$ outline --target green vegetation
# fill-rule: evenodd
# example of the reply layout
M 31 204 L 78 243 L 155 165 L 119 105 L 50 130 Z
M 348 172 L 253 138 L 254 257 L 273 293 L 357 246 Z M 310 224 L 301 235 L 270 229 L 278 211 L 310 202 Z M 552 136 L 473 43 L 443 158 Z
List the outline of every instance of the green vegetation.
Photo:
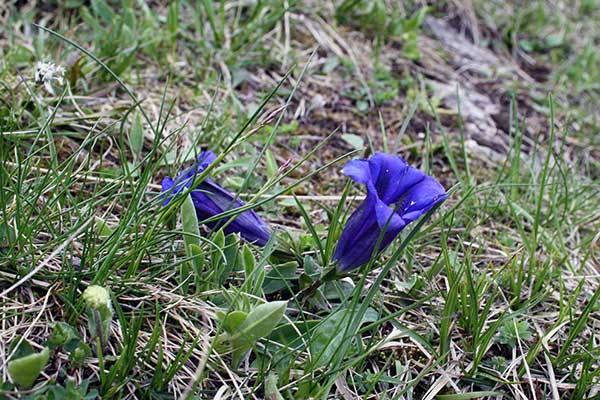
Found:
M 51 399 L 137 398 L 240 399 L 592 399 L 600 395 L 600 122 L 596 107 L 600 99 L 600 7 L 596 1 L 421 1 L 349 0 L 325 2 L 290 0 L 231 1 L 55 0 L 36 5 L 11 0 L 0 9 L 0 398 Z M 435 212 L 407 228 L 383 254 L 341 280 L 317 283 L 330 262 L 343 225 L 364 194 L 339 172 L 351 158 L 367 157 L 377 151 L 393 153 L 438 179 L 452 195 Z M 246 201 L 247 207 L 224 213 L 228 217 L 253 208 L 273 228 L 274 236 L 263 248 L 200 223 L 190 196 L 180 196 L 164 206 L 160 182 L 166 176 L 175 177 L 206 148 L 216 152 L 218 162 L 202 173 Z

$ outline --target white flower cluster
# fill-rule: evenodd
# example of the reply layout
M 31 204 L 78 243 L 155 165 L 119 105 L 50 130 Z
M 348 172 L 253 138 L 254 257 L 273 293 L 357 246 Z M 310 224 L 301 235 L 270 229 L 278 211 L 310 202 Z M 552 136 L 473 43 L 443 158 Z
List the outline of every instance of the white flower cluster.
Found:
M 54 63 L 39 62 L 36 64 L 35 77 L 35 83 L 43 83 L 44 87 L 50 94 L 55 95 L 52 83 L 54 81 L 61 86 L 64 84 L 64 75 L 65 71 L 64 67 L 55 65 Z

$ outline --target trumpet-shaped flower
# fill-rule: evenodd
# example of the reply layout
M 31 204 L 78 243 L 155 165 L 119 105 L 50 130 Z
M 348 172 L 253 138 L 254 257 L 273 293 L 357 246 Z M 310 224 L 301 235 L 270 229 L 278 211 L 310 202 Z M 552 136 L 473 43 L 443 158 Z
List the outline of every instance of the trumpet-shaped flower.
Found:
M 196 185 L 190 193 L 198 219 L 201 222 L 224 212 L 244 206 L 245 203 L 207 177 Z M 235 216 L 224 228 L 225 234 L 238 233 L 246 240 L 264 246 L 269 240 L 271 233 L 267 225 L 257 214 L 254 210 L 246 210 Z M 174 181 L 169 177 L 164 178 L 162 182 L 162 189 L 167 195 L 164 205 L 168 204 L 176 194 L 189 188 L 195 177 L 207 168 L 216 158 L 215 154 L 209 150 L 200 154 L 195 165 L 179 174 Z M 216 221 L 205 223 L 212 229 L 217 229 L 224 225 L 231 217 Z
M 401 157 L 383 153 L 377 153 L 369 159 L 352 160 L 345 165 L 342 172 L 356 182 L 366 186 L 367 198 L 350 217 L 342 232 L 333 257 L 337 264 L 338 271 L 347 272 L 368 262 L 374 254 L 379 254 L 390 244 L 406 225 L 416 220 L 447 197 L 445 190 L 437 180 L 410 166 Z M 374 250 L 379 240 L 378 251 Z

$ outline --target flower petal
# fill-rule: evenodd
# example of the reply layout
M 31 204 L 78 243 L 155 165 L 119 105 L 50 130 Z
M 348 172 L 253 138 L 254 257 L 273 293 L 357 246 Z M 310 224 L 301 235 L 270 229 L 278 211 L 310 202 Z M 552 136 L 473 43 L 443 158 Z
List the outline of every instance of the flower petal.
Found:
M 211 151 L 205 151 L 198 155 L 196 163 L 178 174 L 174 181 L 169 177 L 164 178 L 162 184 L 162 191 L 164 192 L 171 189 L 170 197 L 169 195 L 163 203 L 163 205 L 169 204 L 173 197 L 180 192 L 190 187 L 196 175 L 204 171 L 216 159 L 216 155 Z M 170 189 L 174 186 L 176 188 Z
M 382 201 L 388 205 L 397 201 L 397 197 L 409 188 L 420 181 L 426 176 L 423 172 L 408 165 L 402 157 L 383 153 L 376 153 L 369 161 L 369 163 L 374 185 Z
M 173 198 L 175 193 L 174 194 L 171 190 L 175 184 L 175 183 L 170 177 L 166 177 L 162 180 L 161 184 L 162 190 L 163 193 L 167 192 L 171 192 L 164 195 L 165 199 L 163 202 L 163 206 L 165 206 L 169 204 Z
M 371 174 L 368 160 L 359 159 L 350 161 L 342 168 L 342 173 L 358 183 L 365 184 L 371 182 Z
M 417 219 L 422 215 L 428 212 L 433 206 L 447 198 L 447 194 L 441 184 L 432 177 L 426 176 L 423 180 L 413 186 L 407 191 L 403 193 L 397 204 L 398 208 L 398 212 L 407 223 L 411 222 Z
M 376 207 L 376 215 L 378 226 L 382 229 L 387 228 L 387 232 L 399 232 L 407 223 L 389 206 L 382 202 L 384 201 L 378 200 Z
M 196 212 L 199 222 L 203 224 L 203 221 L 208 219 L 223 212 L 223 210 L 202 190 L 195 190 L 190 193 Z M 214 224 L 208 224 L 212 229 L 216 225 Z
M 214 152 L 210 151 L 204 151 L 198 155 L 197 159 L 199 167 L 199 172 L 203 171 L 211 164 L 216 160 L 216 156 Z
M 191 192 L 200 222 L 213 217 L 224 212 L 244 206 L 246 203 L 238 198 L 212 181 L 207 179 L 199 185 L 198 189 Z M 267 225 L 258 215 L 254 210 L 247 210 L 234 217 L 234 219 L 226 225 L 224 230 L 226 234 L 239 233 L 245 239 L 250 242 L 255 242 L 259 245 L 264 246 L 270 238 L 271 233 Z M 220 221 L 216 221 L 206 224 L 213 229 L 217 229 L 230 219 L 230 217 L 225 217 Z
M 346 272 L 356 268 L 365 263 L 369 260 L 374 249 L 375 243 L 380 231 L 376 221 L 375 208 L 375 203 L 366 199 L 359 207 L 349 218 L 340 237 L 334 253 L 333 259 L 337 261 L 339 271 Z
M 201 222 L 227 211 L 244 206 L 244 202 L 214 182 L 209 177 L 200 182 L 196 182 L 194 190 L 190 192 L 198 218 Z M 225 233 L 238 233 L 248 241 L 264 246 L 270 238 L 271 232 L 267 225 L 254 210 L 247 210 L 237 215 L 224 229 Z M 216 155 L 209 150 L 199 155 L 195 164 L 179 174 L 175 180 L 167 177 L 162 180 L 162 188 L 166 198 L 163 204 L 167 205 L 176 194 L 190 187 L 196 175 L 203 171 L 216 160 Z M 225 224 L 231 217 L 226 217 L 219 221 L 215 221 L 205 224 L 213 229 L 217 229 Z
M 164 192 L 169 190 L 174 185 L 174 181 L 169 177 L 165 177 L 162 181 L 161 183 L 162 191 Z

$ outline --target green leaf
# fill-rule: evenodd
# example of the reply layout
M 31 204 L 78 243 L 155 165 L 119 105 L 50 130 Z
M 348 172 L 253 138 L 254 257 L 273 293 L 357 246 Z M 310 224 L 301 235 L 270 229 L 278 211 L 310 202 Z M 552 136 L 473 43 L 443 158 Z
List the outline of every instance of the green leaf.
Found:
M 280 200 L 277 202 L 278 206 L 290 212 L 297 212 L 298 210 L 296 200 L 292 198 L 287 198 Z
M 385 4 L 381 1 L 372 2 L 373 6 L 370 16 L 372 22 L 380 35 L 386 30 L 386 24 L 387 14 Z
M 188 248 L 189 252 L 189 256 L 193 258 L 191 264 L 193 268 L 194 272 L 195 291 L 198 293 L 206 289 L 206 278 L 203 273 L 205 258 L 201 255 L 203 255 L 203 251 L 201 247 L 194 244 L 190 244 Z
M 268 337 L 273 341 L 282 344 L 289 348 L 300 349 L 303 345 L 304 339 L 306 334 L 317 326 L 321 322 L 318 320 L 306 320 L 304 321 L 297 321 L 293 323 L 285 322 L 278 326 L 273 331 Z
M 129 132 L 128 141 L 133 154 L 138 158 L 140 157 L 143 146 L 143 139 L 144 139 L 142 122 L 140 113 L 136 112 L 134 116 L 133 121 L 131 128 Z
M 531 52 L 533 51 L 535 47 L 535 43 L 530 40 L 522 39 L 523 40 L 519 40 L 519 44 L 520 48 L 524 50 L 526 52 Z
M 355 317 L 350 309 L 345 308 L 341 308 L 331 314 L 316 327 L 311 337 L 310 344 L 310 349 L 312 357 L 312 366 L 316 368 L 329 365 L 333 359 L 339 352 L 342 344 L 346 340 L 352 340 L 354 333 L 350 331 L 350 326 Z M 378 319 L 378 315 L 376 311 L 369 307 L 362 316 L 359 326 L 367 322 L 373 322 Z M 357 316 L 359 310 L 355 310 Z
M 242 323 L 247 319 L 248 313 L 241 311 L 233 311 L 226 315 L 223 320 L 222 325 L 224 330 L 231 335 L 234 335 L 239 329 Z
M 349 144 L 355 149 L 360 149 L 364 148 L 364 140 L 358 135 L 350 133 L 346 133 L 341 135 L 341 138 Z
M 65 8 L 71 9 L 76 8 L 83 6 L 84 2 L 84 0 L 66 0 L 63 4 Z
M 287 301 L 274 301 L 276 302 L 264 303 L 254 308 L 247 316 L 243 322 L 238 328 L 236 333 L 231 337 L 231 342 L 234 348 L 232 355 L 233 366 L 237 367 L 243 356 L 259 339 L 268 335 L 272 332 L 279 323 L 283 316 L 287 305 Z
M 412 32 L 417 30 L 422 24 L 428 11 L 428 7 L 422 7 L 413 14 L 410 19 L 408 19 L 404 25 L 405 32 Z
M 111 24 L 115 17 L 114 13 L 108 4 L 103 0 L 92 0 L 92 7 L 96 15 L 101 17 L 106 23 Z
M 136 17 L 134 12 L 130 5 L 129 5 L 122 7 L 120 11 L 123 19 L 123 23 L 129 28 L 132 30 L 135 29 L 136 25 Z
M 88 344 L 81 341 L 76 348 L 69 352 L 69 359 L 70 367 L 77 368 L 82 366 L 85 358 L 90 357 L 92 354 L 91 350 Z
M 109 236 L 113 233 L 113 229 L 106 223 L 106 221 L 101 218 L 95 215 L 94 220 L 94 226 L 97 233 L 99 237 L 104 238 L 108 237 Z
M 417 38 L 417 34 L 414 32 L 408 32 L 403 35 L 404 43 L 402 49 L 404 56 L 412 60 L 416 60 L 420 58 L 421 55 L 418 48 Z
M 276 265 L 266 274 L 262 289 L 265 294 L 270 294 L 291 286 L 292 285 L 292 281 L 296 279 L 296 271 L 299 264 L 295 261 L 291 261 L 283 264 Z
M 265 157 L 267 174 L 268 178 L 273 178 L 278 175 L 279 168 L 276 160 L 271 151 L 267 149 L 265 153 Z
M 238 264 L 239 248 L 239 237 L 236 235 L 227 235 L 225 239 L 225 245 L 223 249 L 223 252 L 225 256 L 225 259 L 223 263 L 221 263 L 218 275 L 219 279 L 219 284 L 224 284 L 235 269 Z
M 284 400 L 284 397 L 280 393 L 277 387 L 278 378 L 276 374 L 272 372 L 270 372 L 265 379 L 265 398 L 271 400 Z
M 31 354 L 27 356 L 13 360 L 8 363 L 8 371 L 13 381 L 21 387 L 26 389 L 31 387 L 48 362 L 50 354 L 50 349 L 46 347 L 40 352 Z
M 13 353 L 13 359 L 16 359 L 24 357 L 34 353 L 34 350 L 30 343 L 19 335 L 17 335 L 12 341 L 9 347 L 9 353 Z
M 368 111 L 369 107 L 369 103 L 367 101 L 363 100 L 359 100 L 356 105 L 358 110 L 359 111 L 364 113 Z
M 551 34 L 546 37 L 546 46 L 550 48 L 561 46 L 563 43 L 563 34 L 556 33 L 558 34 Z
M 248 315 L 240 327 L 236 337 L 240 338 L 241 341 L 245 341 L 249 343 L 254 344 L 257 340 L 270 334 L 279 323 L 285 312 L 287 304 L 287 301 L 276 301 L 262 304 L 254 308 Z
M 2 224 L 1 226 L 0 224 L 0 248 L 5 247 L 9 247 L 9 242 L 13 242 L 15 240 L 16 236 L 14 229 L 9 225 Z
M 353 284 L 347 281 L 343 280 L 337 280 L 339 281 L 326 282 L 321 288 L 322 293 L 326 299 L 331 300 L 344 299 L 349 297 L 352 292 L 354 288 Z
M 64 322 L 59 322 L 54 325 L 52 333 L 47 343 L 48 346 L 52 349 L 59 347 L 63 347 L 66 351 L 70 352 L 77 348 L 81 340 L 81 339 L 77 331 L 70 325 Z
M 252 275 L 256 264 L 255 259 L 253 254 L 247 245 L 244 245 L 242 251 L 242 261 L 244 269 L 246 279 L 249 279 Z
M 322 72 L 326 75 L 334 71 L 336 67 L 340 64 L 340 62 L 338 58 L 334 56 L 327 58 L 322 68 Z
M 88 8 L 84 6 L 84 7 L 81 8 L 80 13 L 82 19 L 85 25 L 91 28 L 92 30 L 97 32 L 102 30 L 103 29 L 99 22 L 99 20 L 93 16 Z
M 498 343 L 509 345 L 511 347 L 515 347 L 519 339 L 522 340 L 527 340 L 532 337 L 532 333 L 529 325 L 527 321 L 520 321 L 516 322 L 511 319 L 508 319 L 501 325 L 498 333 L 497 338 Z
M 189 257 L 194 257 L 197 253 L 195 248 L 200 248 L 200 238 L 199 225 L 194 205 L 190 194 L 188 194 L 181 207 L 182 225 L 186 255 Z M 187 279 L 189 274 L 189 267 L 191 266 L 194 270 L 198 270 L 198 263 L 200 262 L 198 258 L 194 258 L 194 260 L 191 264 L 186 263 L 181 265 L 180 278 L 181 282 Z M 182 289 L 185 294 L 187 291 L 187 285 L 183 285 Z M 194 249 L 191 248 L 195 245 Z
M 174 37 L 176 34 L 178 29 L 179 7 L 179 2 L 174 0 L 169 6 L 167 18 L 167 26 L 168 30 L 171 35 L 171 40 L 174 41 Z
M 253 75 L 246 69 L 241 67 L 237 68 L 235 68 L 231 71 L 232 77 L 232 82 L 231 84 L 233 88 L 236 88 L 243 83 L 247 82 L 251 79 Z
M 202 249 L 199 245 L 191 243 L 187 248 L 189 252 L 187 255 L 193 258 L 193 262 L 192 262 L 194 269 L 197 274 L 201 273 L 204 260 L 205 259 L 200 256 L 204 253 Z
M 317 368 L 329 364 L 340 346 L 344 337 L 345 330 L 348 326 L 350 313 L 344 309 L 341 309 L 328 316 L 314 331 L 311 337 L 310 344 L 310 353 L 312 357 L 312 367 Z
M 212 238 L 213 246 L 213 250 L 211 256 L 211 265 L 214 271 L 218 270 L 219 266 L 225 261 L 221 258 L 223 257 L 222 250 L 225 245 L 225 235 L 223 231 L 224 230 L 220 230 L 214 234 Z
M 230 176 L 228 177 L 227 177 L 222 181 L 224 186 L 225 187 L 234 191 L 237 191 L 243 187 L 245 179 L 243 177 L 237 176 Z
M 319 265 L 312 256 L 308 255 L 307 254 L 304 258 L 303 263 L 304 270 L 307 275 L 313 280 L 319 277 L 321 273 L 321 268 Z

